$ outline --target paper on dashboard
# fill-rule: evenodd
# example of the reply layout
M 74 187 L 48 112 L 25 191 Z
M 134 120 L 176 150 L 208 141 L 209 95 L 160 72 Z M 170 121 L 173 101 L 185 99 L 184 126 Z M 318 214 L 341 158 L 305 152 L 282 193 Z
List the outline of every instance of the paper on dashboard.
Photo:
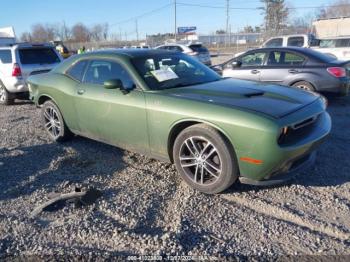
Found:
M 168 67 L 169 68 L 156 70 L 151 71 L 151 74 L 159 81 L 157 82 L 162 82 L 173 79 L 177 79 L 178 77 L 176 73 L 170 68 Z

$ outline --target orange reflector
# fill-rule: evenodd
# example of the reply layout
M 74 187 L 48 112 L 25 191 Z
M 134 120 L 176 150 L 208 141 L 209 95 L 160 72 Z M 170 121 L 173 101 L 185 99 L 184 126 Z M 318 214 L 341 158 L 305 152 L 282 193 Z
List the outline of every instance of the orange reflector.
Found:
M 253 164 L 259 165 L 263 163 L 263 161 L 261 160 L 259 160 L 251 158 L 245 157 L 241 157 L 240 160 L 243 161 Z

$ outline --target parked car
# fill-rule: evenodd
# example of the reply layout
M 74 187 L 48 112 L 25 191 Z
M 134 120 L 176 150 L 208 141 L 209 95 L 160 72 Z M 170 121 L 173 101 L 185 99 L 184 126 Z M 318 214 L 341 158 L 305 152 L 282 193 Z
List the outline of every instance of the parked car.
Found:
M 303 47 L 308 48 L 313 46 L 317 46 L 319 45 L 319 41 L 311 34 L 299 34 L 295 35 L 288 35 L 273 37 L 264 42 L 261 47 L 271 47 L 269 48 L 276 47 L 289 47 L 287 46 L 296 47 Z
M 264 48 L 251 50 L 220 65 L 213 66 L 214 70 L 220 73 L 225 77 L 231 77 L 241 79 L 257 81 L 301 88 L 310 91 L 338 93 L 340 95 L 348 95 L 350 84 L 350 61 L 340 61 L 311 49 L 292 47 L 286 48 Z
M 273 37 L 264 42 L 262 46 L 263 48 L 286 47 L 298 47 L 311 48 L 315 50 L 338 59 L 346 61 L 346 60 L 350 60 L 350 37 L 333 37 L 321 39 L 317 39 L 311 34 L 303 34 L 299 35 L 289 35 L 283 36 Z
M 212 64 L 211 61 L 210 54 L 207 48 L 203 46 L 203 45 L 199 43 L 195 43 L 183 44 L 171 43 L 173 44 L 167 44 L 156 47 L 156 49 L 160 49 L 172 51 L 176 51 L 181 52 L 194 57 L 204 64 L 209 66 Z
M 197 60 L 181 53 L 156 50 L 135 49 L 131 50 L 99 51 L 71 57 L 47 74 L 31 76 L 28 81 L 32 99 L 37 106 L 41 107 L 44 126 L 51 138 L 56 141 L 64 141 L 73 133 L 118 146 L 122 148 L 146 154 L 154 158 L 173 162 L 181 176 L 189 185 L 205 193 L 217 193 L 226 189 L 239 178 L 242 182 L 263 185 L 277 183 L 285 180 L 298 169 L 313 162 L 315 149 L 324 141 L 331 128 L 331 121 L 326 109 L 326 104 L 322 96 L 311 92 L 271 85 L 264 85 L 252 82 L 223 78 Z
M 20 44 L 15 44 L 0 46 L 0 104 L 8 105 L 13 103 L 14 99 L 19 98 L 28 98 L 28 89 L 26 83 L 27 78 L 31 75 L 46 73 L 62 61 L 62 58 L 52 45 L 48 44 L 41 44 L 19 43 Z
M 314 47 L 312 48 L 318 51 L 332 56 L 335 57 L 340 60 L 350 60 L 350 37 L 339 37 L 335 38 L 320 39 L 318 47 Z
M 62 57 L 66 59 L 67 58 L 70 56 L 71 56 L 71 54 L 68 49 L 64 44 L 62 41 L 53 41 L 49 42 L 52 43 L 55 47 L 58 52 L 59 52 Z

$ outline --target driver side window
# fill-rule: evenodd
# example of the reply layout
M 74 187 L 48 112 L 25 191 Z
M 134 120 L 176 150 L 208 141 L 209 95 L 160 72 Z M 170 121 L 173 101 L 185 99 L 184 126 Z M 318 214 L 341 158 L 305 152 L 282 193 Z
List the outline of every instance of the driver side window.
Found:
M 133 86 L 134 84 L 132 79 L 126 70 L 118 63 L 113 61 L 103 60 L 92 60 L 88 66 L 87 70 L 85 74 L 83 82 L 93 84 L 99 85 L 103 85 L 105 81 L 113 79 L 120 79 L 122 82 L 124 87 L 129 88 Z
M 264 52 L 258 52 L 256 53 L 251 53 L 244 56 L 240 59 L 241 65 L 241 67 L 249 67 L 262 66 L 265 59 L 266 53 Z

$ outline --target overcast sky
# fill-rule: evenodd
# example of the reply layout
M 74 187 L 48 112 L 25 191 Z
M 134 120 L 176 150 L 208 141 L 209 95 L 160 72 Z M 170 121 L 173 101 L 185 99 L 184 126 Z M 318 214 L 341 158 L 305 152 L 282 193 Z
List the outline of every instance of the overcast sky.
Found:
M 110 33 L 123 34 L 127 33 L 130 39 L 135 37 L 135 17 L 146 14 L 138 18 L 139 35 L 143 38 L 146 34 L 174 32 L 174 9 L 173 0 L 66 0 L 13 0 L 11 1 L 2 1 L 1 6 L 0 27 L 13 26 L 18 36 L 25 31 L 30 31 L 32 25 L 36 23 L 61 23 L 64 21 L 70 26 L 78 22 L 82 22 L 88 26 L 91 26 L 96 23 L 108 23 L 110 26 Z M 224 8 L 209 8 L 204 6 L 224 7 L 227 0 L 177 0 L 178 4 L 177 9 L 177 14 L 178 26 L 197 26 L 198 32 L 203 34 L 213 32 L 218 29 L 225 29 L 226 11 Z M 263 17 L 260 10 L 253 10 L 261 5 L 260 0 L 230 0 L 230 4 L 232 8 L 243 8 L 236 10 L 230 10 L 230 22 L 233 33 L 247 25 L 260 25 L 263 21 Z M 293 12 L 294 17 L 315 11 L 315 9 L 305 7 L 311 7 L 331 4 L 333 0 L 289 0 L 288 3 L 292 6 L 296 8 Z M 189 6 L 181 5 L 184 4 L 203 5 L 203 7 Z M 144 14 L 153 10 L 153 13 Z

